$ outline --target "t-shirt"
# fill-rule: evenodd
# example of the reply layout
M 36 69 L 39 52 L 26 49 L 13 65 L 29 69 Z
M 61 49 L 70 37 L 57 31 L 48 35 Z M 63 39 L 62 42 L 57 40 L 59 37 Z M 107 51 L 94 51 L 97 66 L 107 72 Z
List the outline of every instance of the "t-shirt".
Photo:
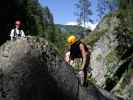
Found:
M 12 29 L 10 35 L 11 37 L 15 37 L 20 36 L 21 37 L 25 37 L 24 31 L 22 30 L 20 30 L 16 28 L 14 29 Z

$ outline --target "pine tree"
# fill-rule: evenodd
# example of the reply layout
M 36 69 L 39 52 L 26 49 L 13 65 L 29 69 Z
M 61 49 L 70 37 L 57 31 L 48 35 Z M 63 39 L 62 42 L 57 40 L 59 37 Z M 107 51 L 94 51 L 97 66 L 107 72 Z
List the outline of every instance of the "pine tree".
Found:
M 92 15 L 92 13 L 90 9 L 91 5 L 91 4 L 90 0 L 78 0 L 78 1 L 75 5 L 77 9 L 77 13 L 76 14 L 78 18 L 77 19 L 79 25 L 83 24 L 84 27 L 86 27 L 86 25 L 90 20 L 92 23 L 92 19 L 91 21 L 90 15 Z

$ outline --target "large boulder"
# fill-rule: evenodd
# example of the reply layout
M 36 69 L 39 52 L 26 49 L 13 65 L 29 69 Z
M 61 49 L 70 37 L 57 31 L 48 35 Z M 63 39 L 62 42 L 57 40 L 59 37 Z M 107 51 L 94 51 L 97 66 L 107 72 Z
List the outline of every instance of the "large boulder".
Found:
M 53 49 L 54 46 L 47 41 L 42 38 L 30 37 L 28 37 L 24 39 L 18 39 L 15 41 L 9 41 L 0 47 L 0 100 L 118 100 L 115 96 L 111 95 L 105 95 L 110 93 L 106 92 L 102 92 L 91 83 L 89 81 L 88 85 L 88 88 L 81 87 L 72 67 L 65 63 L 58 53 L 55 49 Z

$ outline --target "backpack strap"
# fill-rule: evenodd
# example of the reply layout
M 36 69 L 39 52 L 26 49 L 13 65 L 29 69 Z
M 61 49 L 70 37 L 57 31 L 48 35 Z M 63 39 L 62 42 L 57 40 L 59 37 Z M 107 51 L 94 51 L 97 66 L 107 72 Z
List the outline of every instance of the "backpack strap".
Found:
M 20 31 L 19 29 L 19 34 L 16 35 L 19 37 L 21 37 L 22 33 L 21 29 Z
M 14 29 L 14 37 L 17 36 L 16 29 Z
M 20 37 L 22 33 L 22 32 L 23 31 L 19 30 L 19 34 L 18 35 L 15 28 L 14 30 L 14 37 Z

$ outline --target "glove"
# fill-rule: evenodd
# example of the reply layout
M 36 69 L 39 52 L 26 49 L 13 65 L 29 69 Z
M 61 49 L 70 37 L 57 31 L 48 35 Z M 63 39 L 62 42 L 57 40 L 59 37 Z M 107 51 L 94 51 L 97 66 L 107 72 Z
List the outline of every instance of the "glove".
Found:
M 84 82 L 84 73 L 82 69 L 81 71 L 79 71 L 78 75 L 79 73 L 79 79 L 82 86 Z

